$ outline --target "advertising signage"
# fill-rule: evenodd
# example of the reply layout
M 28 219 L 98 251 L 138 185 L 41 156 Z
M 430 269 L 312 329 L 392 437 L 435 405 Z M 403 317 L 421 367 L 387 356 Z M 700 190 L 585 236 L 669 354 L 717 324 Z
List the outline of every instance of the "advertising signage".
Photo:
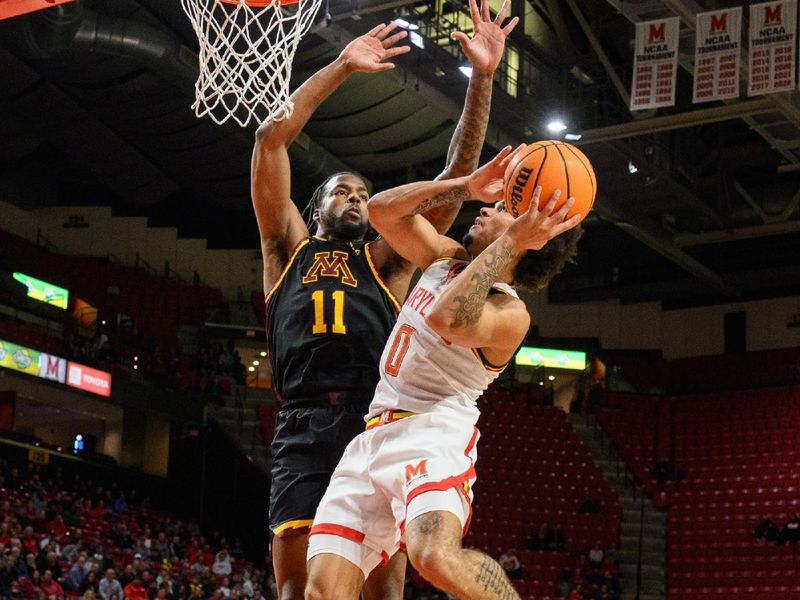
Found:
M 45 353 L 0 339 L 0 367 L 9 369 L 56 382 L 94 394 L 109 397 L 111 392 L 111 374 L 106 372 L 69 361 L 63 358 Z
M 584 370 L 586 366 L 586 352 L 530 347 L 522 346 L 515 356 L 515 365 L 531 366 L 572 370 Z
M 68 290 L 41 280 L 35 278 L 20 272 L 13 272 L 13 278 L 24 285 L 28 290 L 27 295 L 31 298 L 64 309 L 68 307 L 69 294 Z
M 67 378 L 66 385 L 96 394 L 108 397 L 111 391 L 111 375 L 106 372 L 84 366 L 70 361 L 67 368 Z

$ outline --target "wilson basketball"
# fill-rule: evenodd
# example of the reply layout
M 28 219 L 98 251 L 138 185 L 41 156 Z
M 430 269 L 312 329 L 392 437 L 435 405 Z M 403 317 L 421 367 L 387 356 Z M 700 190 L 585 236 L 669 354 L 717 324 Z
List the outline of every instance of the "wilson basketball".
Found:
M 571 197 L 575 197 L 575 203 L 567 217 L 580 213 L 584 219 L 593 206 L 596 193 L 596 178 L 592 167 L 586 156 L 574 146 L 557 140 L 547 140 L 533 143 L 524 148 L 509 164 L 505 172 L 504 181 L 504 199 L 507 210 L 516 218 L 527 211 L 534 191 L 537 186 L 542 187 L 539 203 L 539 207 L 544 207 L 556 189 L 560 189 L 561 193 L 557 207 Z

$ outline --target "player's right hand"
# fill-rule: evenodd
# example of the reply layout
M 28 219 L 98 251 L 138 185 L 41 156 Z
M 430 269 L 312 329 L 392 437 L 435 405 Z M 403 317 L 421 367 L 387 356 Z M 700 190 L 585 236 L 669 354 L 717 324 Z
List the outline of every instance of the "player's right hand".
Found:
M 574 198 L 570 197 L 561 206 L 556 209 L 556 204 L 561 195 L 561 190 L 555 190 L 553 194 L 545 206 L 539 209 L 539 201 L 542 190 L 541 186 L 536 186 L 528 210 L 512 222 L 506 233 L 510 235 L 519 249 L 541 250 L 547 242 L 577 225 L 581 219 L 581 214 L 576 214 L 566 220 L 566 215 L 574 204 Z
M 401 31 L 392 35 L 389 34 L 398 26 L 394 22 L 387 24 L 382 24 L 377 26 L 367 33 L 351 41 L 342 51 L 339 57 L 350 72 L 365 72 L 369 73 L 390 70 L 396 66 L 387 60 L 406 53 L 411 50 L 409 45 L 399 46 L 394 45 L 407 36 L 407 31 Z
M 505 170 L 513 158 L 526 147 L 524 143 L 514 149 L 509 145 L 504 148 L 491 160 L 474 171 L 467 179 L 465 185 L 470 197 L 488 203 L 494 203 L 501 199 L 503 194 Z

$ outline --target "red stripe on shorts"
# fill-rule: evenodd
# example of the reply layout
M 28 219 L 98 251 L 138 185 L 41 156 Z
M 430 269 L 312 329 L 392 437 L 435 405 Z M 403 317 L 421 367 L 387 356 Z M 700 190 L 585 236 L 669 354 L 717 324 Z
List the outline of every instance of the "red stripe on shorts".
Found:
M 476 473 L 471 457 L 470 459 L 471 466 L 464 473 L 441 480 L 437 482 L 432 482 L 421 485 L 410 491 L 407 497 L 406 506 L 416 497 L 423 493 L 430 491 L 444 491 L 456 487 L 460 487 L 464 482 L 476 477 Z M 473 433 L 465 449 L 464 454 L 469 458 L 470 453 L 476 444 L 479 432 L 478 428 L 474 427 Z M 470 511 L 464 528 L 463 535 L 466 535 L 472 516 L 472 506 L 468 496 L 464 494 L 468 501 Z M 460 493 L 465 493 L 460 488 Z M 404 530 L 405 520 L 402 525 Z
M 328 523 L 321 523 L 312 527 L 308 535 L 321 534 L 330 534 L 335 535 L 360 543 L 365 539 L 365 534 L 354 529 L 340 525 Z

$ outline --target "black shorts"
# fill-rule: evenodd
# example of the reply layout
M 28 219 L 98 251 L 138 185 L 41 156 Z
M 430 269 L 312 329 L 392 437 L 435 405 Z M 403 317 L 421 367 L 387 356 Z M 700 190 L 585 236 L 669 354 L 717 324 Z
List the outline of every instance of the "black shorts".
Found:
M 269 517 L 269 527 L 273 534 L 280 537 L 301 533 L 307 533 L 311 526 L 317 508 L 325 492 L 331 477 L 346 447 L 354 437 L 365 430 L 364 416 L 368 407 L 367 403 L 360 402 L 352 404 L 282 410 L 278 415 L 274 438 L 271 446 L 273 458 Z

